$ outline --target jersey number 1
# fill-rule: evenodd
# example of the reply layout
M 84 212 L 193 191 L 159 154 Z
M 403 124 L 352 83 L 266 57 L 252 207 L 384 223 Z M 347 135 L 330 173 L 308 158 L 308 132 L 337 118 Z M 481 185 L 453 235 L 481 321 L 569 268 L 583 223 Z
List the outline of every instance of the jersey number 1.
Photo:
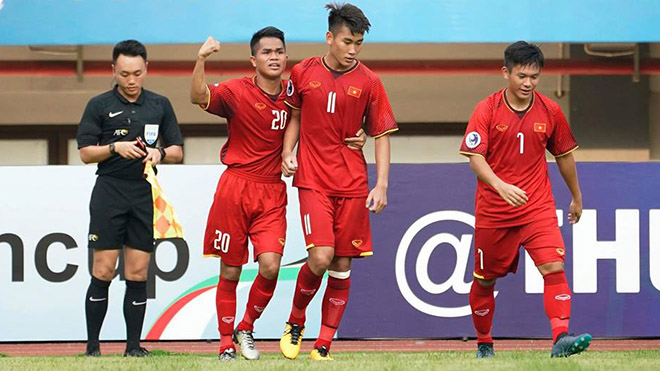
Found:
M 327 112 L 330 113 L 335 113 L 336 97 L 336 92 L 329 92 L 328 96 L 327 107 Z
M 521 155 L 523 154 L 524 150 L 524 134 L 521 132 L 520 131 L 517 135 L 520 141 L 520 149 L 519 151 Z

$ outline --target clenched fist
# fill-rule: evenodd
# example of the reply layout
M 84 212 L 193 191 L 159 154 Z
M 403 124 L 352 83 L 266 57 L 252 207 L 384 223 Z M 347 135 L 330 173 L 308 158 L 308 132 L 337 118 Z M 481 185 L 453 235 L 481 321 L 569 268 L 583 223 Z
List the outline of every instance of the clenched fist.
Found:
M 212 54 L 219 51 L 220 49 L 220 43 L 211 36 L 210 35 L 201 47 L 198 52 L 198 56 L 202 58 L 206 58 Z

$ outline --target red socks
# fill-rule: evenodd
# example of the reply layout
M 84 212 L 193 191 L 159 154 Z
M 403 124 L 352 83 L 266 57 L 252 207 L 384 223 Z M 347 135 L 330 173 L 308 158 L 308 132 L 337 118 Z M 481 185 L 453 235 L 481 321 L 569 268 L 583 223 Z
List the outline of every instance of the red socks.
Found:
M 349 297 L 350 287 L 350 279 L 349 272 L 335 272 L 329 271 L 328 281 L 322 304 L 322 324 L 319 336 L 314 345 L 315 347 L 325 346 L 329 350 L 333 338 L 341 321 Z
M 218 327 L 221 342 L 219 352 L 223 352 L 225 349 L 234 348 L 232 338 L 233 334 L 236 309 L 236 289 L 239 281 L 232 281 L 220 277 L 217 288 L 216 301 L 217 316 L 219 325 Z
M 495 284 L 488 287 L 482 287 L 475 278 L 472 284 L 469 296 L 469 301 L 472 311 L 472 317 L 477 336 L 477 343 L 493 343 L 491 332 L 493 316 L 495 307 L 494 288 Z
M 297 278 L 296 287 L 293 300 L 292 310 L 289 318 L 289 322 L 304 326 L 306 318 L 305 315 L 305 310 L 313 298 L 321 284 L 322 280 L 322 275 L 320 276 L 315 275 L 310 269 L 306 262 L 301 268 Z
M 553 342 L 555 342 L 557 338 L 560 334 L 568 332 L 571 307 L 571 291 L 568 285 L 564 271 L 561 271 L 548 274 L 544 276 L 544 306 L 551 325 Z
M 243 319 L 237 327 L 237 330 L 242 331 L 253 331 L 254 326 L 253 324 L 255 320 L 259 318 L 272 297 L 277 283 L 277 278 L 271 279 L 266 278 L 260 274 L 258 274 L 250 289 L 248 300 L 245 313 Z

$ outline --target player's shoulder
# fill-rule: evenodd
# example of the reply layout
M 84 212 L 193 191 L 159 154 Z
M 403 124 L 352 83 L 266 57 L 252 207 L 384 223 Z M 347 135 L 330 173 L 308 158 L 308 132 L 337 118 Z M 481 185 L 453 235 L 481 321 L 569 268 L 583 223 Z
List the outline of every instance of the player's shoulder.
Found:
M 299 62 L 293 66 L 292 70 L 292 74 L 295 73 L 301 73 L 307 70 L 312 69 L 319 66 L 322 66 L 321 59 L 321 57 L 309 57 Z
M 504 89 L 495 92 L 478 102 L 475 108 L 475 111 L 480 110 L 478 111 L 491 112 L 497 110 L 500 106 L 504 104 L 503 93 L 504 93 Z
M 535 104 L 537 104 L 541 107 L 546 109 L 553 113 L 561 109 L 558 103 L 541 93 L 537 91 L 534 91 L 535 100 Z
M 109 101 L 115 99 L 115 93 L 112 89 L 100 94 L 93 97 L 88 101 L 88 105 L 102 105 Z

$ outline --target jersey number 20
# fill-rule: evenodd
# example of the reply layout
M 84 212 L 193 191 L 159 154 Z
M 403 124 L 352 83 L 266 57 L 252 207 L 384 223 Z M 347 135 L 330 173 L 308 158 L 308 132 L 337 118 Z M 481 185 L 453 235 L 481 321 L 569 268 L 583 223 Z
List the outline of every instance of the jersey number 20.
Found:
M 284 110 L 280 111 L 276 110 L 272 110 L 273 116 L 274 114 L 274 119 L 272 120 L 271 129 L 274 130 L 280 130 L 285 128 L 287 120 L 287 111 Z

